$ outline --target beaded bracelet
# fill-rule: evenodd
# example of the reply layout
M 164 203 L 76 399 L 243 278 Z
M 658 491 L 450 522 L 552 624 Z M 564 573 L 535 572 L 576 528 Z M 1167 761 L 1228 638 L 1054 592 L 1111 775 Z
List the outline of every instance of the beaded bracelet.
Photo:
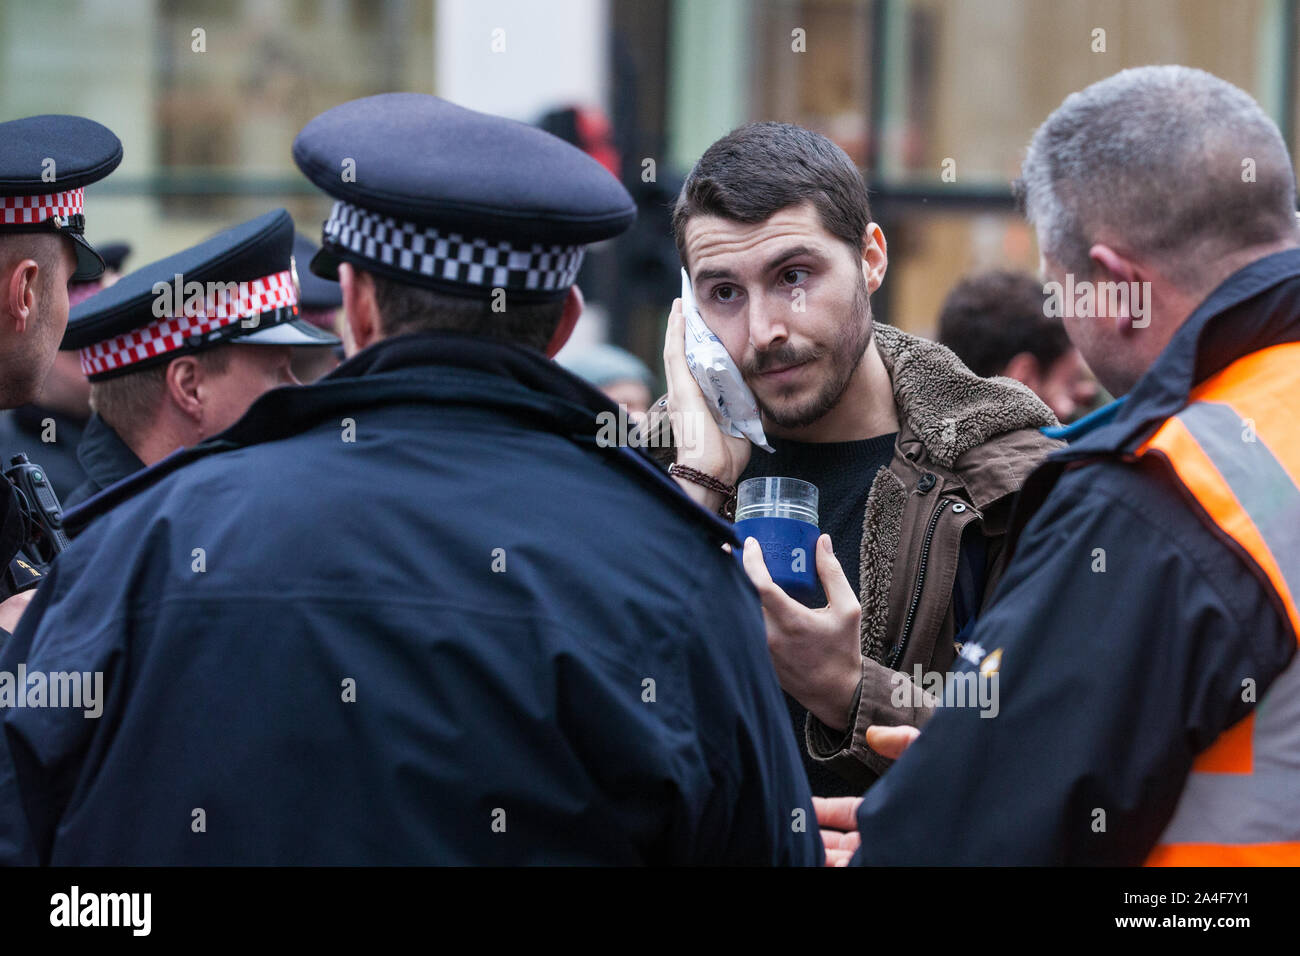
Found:
M 716 492 L 724 496 L 724 503 L 720 513 L 729 519 L 734 518 L 737 491 L 736 486 L 728 484 L 713 476 L 693 468 L 674 463 L 668 469 L 670 476 L 679 477 L 705 488 Z

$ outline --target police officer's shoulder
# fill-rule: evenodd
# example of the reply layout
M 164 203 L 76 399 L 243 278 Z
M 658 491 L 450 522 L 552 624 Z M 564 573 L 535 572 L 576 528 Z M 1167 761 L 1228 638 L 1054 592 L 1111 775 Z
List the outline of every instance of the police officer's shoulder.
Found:
M 135 270 L 72 309 L 61 349 L 79 351 L 83 369 L 94 382 L 168 361 L 178 355 L 232 342 L 244 345 L 337 345 L 339 340 L 299 319 L 299 291 L 292 254 L 293 224 L 287 212 L 280 208 L 226 230 L 199 244 Z

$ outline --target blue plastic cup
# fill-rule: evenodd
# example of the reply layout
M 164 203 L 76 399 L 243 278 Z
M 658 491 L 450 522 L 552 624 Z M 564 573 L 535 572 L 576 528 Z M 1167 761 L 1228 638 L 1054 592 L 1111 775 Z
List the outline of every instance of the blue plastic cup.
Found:
M 754 537 L 760 546 L 767 569 L 776 584 L 795 600 L 806 604 L 817 599 L 820 592 L 815 555 L 820 532 L 818 526 L 818 490 L 815 485 L 798 479 L 777 477 L 747 479 L 738 487 L 735 529 L 742 542 L 748 537 Z

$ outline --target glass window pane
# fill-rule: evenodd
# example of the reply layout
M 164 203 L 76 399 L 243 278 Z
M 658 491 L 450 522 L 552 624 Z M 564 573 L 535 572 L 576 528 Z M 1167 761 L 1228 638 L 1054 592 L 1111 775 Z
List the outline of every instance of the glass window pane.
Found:
M 124 142 L 123 165 L 108 179 L 87 189 L 87 229 L 92 242 L 127 238 L 135 248 L 127 267 L 138 266 L 202 239 L 220 229 L 278 206 L 286 206 L 305 233 L 316 233 L 330 202 L 307 182 L 292 163 L 291 142 L 310 118 L 337 103 L 393 88 L 432 92 L 433 5 L 402 0 L 297 0 L 287 3 L 264 0 L 161 0 L 151 3 L 91 2 L 87 0 L 46 0 L 0 6 L 0 105 L 6 118 L 51 112 L 84 114 L 108 124 Z
M 871 78 L 871 4 L 848 0 L 771 0 L 755 5 L 754 30 L 755 60 L 752 72 L 751 119 L 797 123 L 827 135 L 839 144 L 859 165 L 868 165 Z
M 1267 109 L 1275 108 L 1280 0 L 1245 0 L 1228 4 L 1215 0 L 1095 0 L 1071 4 L 1054 0 L 886 0 L 885 83 L 881 175 L 884 180 L 937 181 L 944 159 L 955 159 L 958 184 L 1004 184 L 1015 176 L 1023 150 L 1034 129 L 1069 93 L 1126 67 L 1157 63 L 1178 63 L 1203 68 L 1236 84 L 1256 96 Z

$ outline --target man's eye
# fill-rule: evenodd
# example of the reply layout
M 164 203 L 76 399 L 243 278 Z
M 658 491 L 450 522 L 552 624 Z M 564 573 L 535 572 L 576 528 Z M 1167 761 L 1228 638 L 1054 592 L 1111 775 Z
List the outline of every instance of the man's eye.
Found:
M 732 301 L 735 297 L 736 291 L 732 286 L 722 285 L 714 288 L 712 292 L 712 297 L 716 300 L 722 302 Z
M 808 269 L 787 269 L 782 274 L 782 280 L 788 284 L 793 285 L 798 285 L 808 274 Z

